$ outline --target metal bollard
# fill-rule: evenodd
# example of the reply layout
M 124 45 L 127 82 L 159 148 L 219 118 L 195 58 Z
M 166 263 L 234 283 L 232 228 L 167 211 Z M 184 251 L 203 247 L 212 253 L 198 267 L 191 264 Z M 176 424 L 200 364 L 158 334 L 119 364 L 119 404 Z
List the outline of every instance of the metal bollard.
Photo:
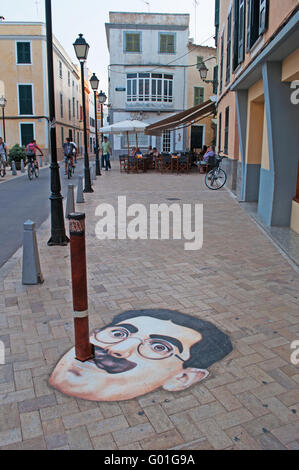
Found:
M 83 185 L 83 177 L 81 174 L 78 179 L 77 197 L 76 203 L 80 204 L 85 202 L 84 198 Z
M 93 180 L 96 181 L 97 179 L 96 170 L 96 166 L 94 162 L 93 167 Z
M 44 167 L 43 166 L 43 163 L 42 156 L 40 156 L 40 168 Z
M 74 192 L 74 186 L 73 184 L 69 184 L 68 186 L 67 201 L 66 205 L 65 218 L 69 218 L 69 216 L 70 214 L 75 212 Z
M 21 173 L 25 173 L 25 168 L 24 161 L 22 158 L 21 163 Z
M 38 248 L 36 236 L 35 223 L 29 220 L 24 223 L 23 250 L 23 258 L 22 281 L 22 285 L 33 285 L 42 284 L 44 281 L 41 271 Z
M 13 176 L 17 175 L 16 166 L 15 161 L 13 160 L 11 165 L 12 175 L 15 175 Z
M 70 240 L 71 260 L 72 280 L 74 319 L 75 341 L 75 356 L 77 360 L 84 362 L 90 359 L 94 356 L 94 352 L 92 344 L 90 343 L 88 305 L 87 280 L 86 252 L 85 229 L 85 214 L 81 213 L 74 213 L 69 216 L 70 222 Z

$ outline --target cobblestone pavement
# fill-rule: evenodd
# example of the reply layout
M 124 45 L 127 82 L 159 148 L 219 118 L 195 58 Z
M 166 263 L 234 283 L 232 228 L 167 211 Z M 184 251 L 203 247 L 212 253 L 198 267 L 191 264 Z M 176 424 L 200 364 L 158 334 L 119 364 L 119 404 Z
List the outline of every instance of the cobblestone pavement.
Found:
M 87 238 L 90 315 L 91 328 L 107 324 L 116 314 L 129 309 L 152 308 L 167 308 L 198 316 L 213 323 L 229 335 L 235 350 L 226 358 L 212 367 L 209 379 L 183 392 L 173 393 L 159 390 L 137 399 L 116 403 L 93 403 L 65 396 L 48 386 L 48 378 L 57 362 L 73 344 L 72 302 L 69 248 L 49 248 L 46 244 L 49 237 L 49 220 L 37 232 L 44 282 L 42 286 L 25 287 L 21 285 L 21 249 L 0 272 L 0 339 L 6 344 L 6 365 L 0 367 L 0 449 L 152 449 L 299 449 L 299 366 L 290 364 L 291 342 L 299 339 L 299 275 L 226 190 L 215 192 L 206 190 L 201 175 L 120 174 L 116 165 L 113 171 L 97 179 L 94 195 L 86 195 L 86 203 L 77 208 L 87 214 Z M 95 207 L 104 201 L 116 205 L 118 195 L 127 196 L 128 203 L 171 203 L 168 199 L 180 199 L 182 203 L 204 203 L 204 248 L 198 252 L 184 251 L 184 241 L 98 241 L 95 236 Z

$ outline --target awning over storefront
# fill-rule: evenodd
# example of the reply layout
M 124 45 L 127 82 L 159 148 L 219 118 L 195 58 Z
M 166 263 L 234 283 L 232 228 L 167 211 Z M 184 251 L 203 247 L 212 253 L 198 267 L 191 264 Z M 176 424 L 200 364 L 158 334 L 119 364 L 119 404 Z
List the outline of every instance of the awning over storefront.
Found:
M 150 135 L 160 136 L 164 130 L 171 130 L 180 129 L 189 125 L 191 125 L 208 116 L 216 114 L 216 105 L 214 101 L 209 100 L 201 104 L 182 112 L 176 114 L 166 119 L 157 122 L 149 126 L 145 130 L 145 134 Z

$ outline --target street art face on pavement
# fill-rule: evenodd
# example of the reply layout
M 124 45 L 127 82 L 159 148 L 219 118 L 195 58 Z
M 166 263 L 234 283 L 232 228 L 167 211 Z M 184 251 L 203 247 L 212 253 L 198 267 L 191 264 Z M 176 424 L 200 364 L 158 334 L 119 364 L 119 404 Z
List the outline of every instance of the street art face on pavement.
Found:
M 208 368 L 228 355 L 233 350 L 230 338 L 211 323 L 176 311 L 166 310 L 140 310 L 138 311 L 128 311 L 115 317 L 112 323 L 106 327 L 93 332 L 90 340 L 94 347 L 94 359 L 82 363 L 75 359 L 75 349 L 70 350 L 61 360 L 56 367 L 50 378 L 50 385 L 67 395 L 91 401 L 120 401 L 132 399 L 146 394 L 162 387 L 164 390 L 176 392 L 182 391 L 203 380 L 209 375 Z

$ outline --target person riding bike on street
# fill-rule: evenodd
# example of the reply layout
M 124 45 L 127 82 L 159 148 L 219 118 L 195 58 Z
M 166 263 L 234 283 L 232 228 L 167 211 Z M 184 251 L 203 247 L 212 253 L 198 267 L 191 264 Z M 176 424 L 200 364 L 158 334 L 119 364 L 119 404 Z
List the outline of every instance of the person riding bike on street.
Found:
M 68 160 L 71 159 L 71 161 L 73 168 L 75 168 L 74 163 L 74 158 L 73 160 L 74 155 L 74 151 L 76 151 L 76 146 L 75 148 L 74 143 L 72 143 L 70 138 L 66 138 L 66 143 L 63 144 L 64 153 L 65 171 L 65 175 L 67 175 L 67 170 Z
M 4 175 L 5 173 L 5 167 L 7 164 L 7 146 L 3 140 L 2 136 L 1 138 L 0 136 L 0 160 L 1 164 L 3 161 L 4 165 Z
M 43 156 L 43 153 L 39 147 L 36 142 L 36 140 L 32 140 L 26 147 L 25 151 L 28 163 L 32 158 L 34 162 L 36 168 L 39 168 L 39 165 L 37 159 L 37 154 L 36 156 L 37 149 L 40 153 L 40 156 Z

